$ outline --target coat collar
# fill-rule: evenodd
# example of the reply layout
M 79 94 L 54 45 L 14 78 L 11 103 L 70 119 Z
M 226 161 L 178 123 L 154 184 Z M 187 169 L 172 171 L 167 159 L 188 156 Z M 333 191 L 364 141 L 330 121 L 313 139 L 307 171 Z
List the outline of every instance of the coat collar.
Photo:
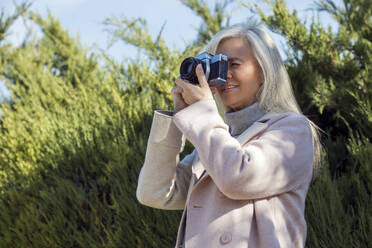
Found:
M 269 120 L 274 118 L 278 116 L 278 114 L 266 114 L 263 116 L 255 122 L 248 128 L 236 138 L 238 140 L 241 145 L 243 145 L 253 138 L 255 136 L 260 133 L 268 127 L 268 124 Z
M 267 122 L 271 119 L 278 115 L 279 114 L 265 114 L 265 115 L 255 122 L 241 134 L 236 138 L 239 142 L 242 146 L 243 145 L 253 138 L 256 135 L 260 133 L 268 127 L 268 126 Z M 204 168 L 199 158 L 199 157 L 198 153 L 196 153 L 194 158 L 194 162 L 192 168 L 193 173 L 196 175 L 196 183 L 194 187 L 195 187 L 204 179 L 208 176 L 208 174 Z
M 247 129 L 241 134 L 237 137 L 237 139 L 241 145 L 243 145 L 247 142 L 254 136 L 259 133 L 263 130 L 268 126 L 267 123 L 257 121 L 254 123 Z

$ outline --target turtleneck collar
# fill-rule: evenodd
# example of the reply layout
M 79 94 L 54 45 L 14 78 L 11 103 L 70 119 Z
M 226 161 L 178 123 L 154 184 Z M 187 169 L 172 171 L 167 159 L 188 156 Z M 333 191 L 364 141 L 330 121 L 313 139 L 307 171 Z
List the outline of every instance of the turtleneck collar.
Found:
M 232 112 L 232 110 L 228 110 L 225 114 L 225 120 L 226 124 L 230 127 L 230 131 L 231 135 L 235 137 L 239 135 L 248 128 L 256 121 L 262 117 L 265 113 L 262 109 L 259 108 L 259 103 L 257 102 L 245 108 L 238 111 Z

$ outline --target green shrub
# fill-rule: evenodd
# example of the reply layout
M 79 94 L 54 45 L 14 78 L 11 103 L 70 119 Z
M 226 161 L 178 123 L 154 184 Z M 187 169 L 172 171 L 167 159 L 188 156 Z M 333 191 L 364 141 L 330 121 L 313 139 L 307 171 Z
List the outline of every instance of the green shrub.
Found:
M 0 107 L 0 247 L 170 247 L 174 246 L 180 215 L 180 211 L 162 211 L 139 205 L 135 196 L 139 170 L 142 165 L 154 109 L 170 109 L 172 105 L 170 91 L 178 74 L 178 67 L 183 58 L 197 54 L 212 35 L 228 24 L 227 4 L 217 4 L 213 12 L 203 1 L 183 0 L 182 2 L 203 19 L 197 37 L 181 51 L 168 48 L 160 34 L 155 39 L 148 34 L 146 24 L 143 20 L 108 18 L 105 22 L 106 29 L 114 39 L 128 43 L 139 49 L 144 56 L 139 59 L 119 63 L 105 54 L 87 50 L 68 34 L 53 17 L 44 18 L 27 10 L 27 4 L 17 9 L 17 13 L 10 16 L 0 15 L 0 80 L 7 83 L 12 95 L 10 102 L 4 101 Z M 300 21 L 295 13 L 290 14 L 283 1 L 276 1 L 272 14 L 267 16 L 255 8 L 270 29 L 284 36 L 288 41 L 286 64 L 294 85 L 295 93 L 303 110 L 323 131 L 323 169 L 317 180 L 311 185 L 307 201 L 306 216 L 308 227 L 307 247 L 368 247 L 368 239 L 371 235 L 371 175 L 372 147 L 371 78 L 372 28 L 370 16 L 372 7 L 367 0 L 346 0 L 346 9 L 334 8 L 331 2 L 320 3 L 319 7 L 333 15 L 340 25 L 337 32 L 326 30 L 315 20 L 309 27 Z M 43 37 L 31 36 L 18 48 L 4 41 L 12 22 L 20 15 L 24 15 L 41 28 Z M 193 149 L 189 143 L 185 153 Z

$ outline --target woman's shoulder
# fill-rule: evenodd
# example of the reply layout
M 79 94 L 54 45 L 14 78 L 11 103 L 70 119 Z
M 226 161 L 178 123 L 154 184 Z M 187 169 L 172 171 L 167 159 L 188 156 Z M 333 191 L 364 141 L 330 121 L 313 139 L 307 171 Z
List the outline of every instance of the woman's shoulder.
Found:
M 297 127 L 310 128 L 311 125 L 309 119 L 304 115 L 300 113 L 294 112 L 283 112 L 279 113 L 270 113 L 266 114 L 261 118 L 258 121 L 265 123 L 270 127 L 283 127 L 288 126 Z
M 265 123 L 271 124 L 281 120 L 290 119 L 301 121 L 309 122 L 308 118 L 304 115 L 300 113 L 294 112 L 280 112 L 276 113 L 267 113 L 258 120 L 259 121 Z

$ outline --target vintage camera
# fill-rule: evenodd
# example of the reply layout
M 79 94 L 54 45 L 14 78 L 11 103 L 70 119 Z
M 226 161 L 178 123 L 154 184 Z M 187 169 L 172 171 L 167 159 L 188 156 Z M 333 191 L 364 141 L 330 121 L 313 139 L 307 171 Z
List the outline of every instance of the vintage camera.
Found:
M 226 83 L 227 75 L 227 56 L 223 54 L 218 54 L 213 56 L 211 53 L 204 52 L 195 57 L 190 57 L 185 59 L 182 63 L 180 67 L 180 74 L 181 78 L 188 81 L 193 84 L 199 84 L 195 70 L 198 64 L 202 64 L 203 69 L 209 86 L 216 87 L 220 86 Z

